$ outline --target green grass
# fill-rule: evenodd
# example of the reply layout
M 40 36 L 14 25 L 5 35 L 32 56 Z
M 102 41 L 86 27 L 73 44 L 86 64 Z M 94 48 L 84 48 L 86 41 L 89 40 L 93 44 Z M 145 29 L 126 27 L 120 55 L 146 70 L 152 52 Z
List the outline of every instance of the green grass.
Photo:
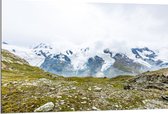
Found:
M 42 105 L 48 102 L 51 102 L 56 103 L 60 101 L 58 100 L 65 100 L 65 104 L 60 106 L 58 110 L 54 110 L 57 111 L 72 111 L 72 106 L 76 110 L 81 110 L 81 107 L 86 110 L 92 106 L 94 102 L 92 101 L 96 99 L 94 97 L 94 93 L 90 92 L 88 89 L 89 87 L 98 86 L 103 87 L 101 88 L 106 88 L 105 86 L 108 84 L 112 85 L 111 87 L 119 89 L 123 87 L 122 83 L 126 80 L 131 78 L 131 76 L 127 76 L 117 77 L 113 79 L 107 78 L 81 77 L 83 78 L 77 77 L 73 77 L 65 78 L 54 75 L 44 71 L 36 67 L 34 67 L 27 65 L 21 65 L 16 63 L 10 64 L 4 63 L 7 65 L 11 65 L 9 66 L 13 68 L 13 70 L 2 70 L 2 84 L 4 84 L 8 83 L 8 85 L 6 86 L 2 86 L 2 112 L 32 112 L 37 108 Z M 11 82 L 21 83 L 22 84 L 26 82 L 24 81 L 30 82 L 30 83 L 37 80 L 43 78 L 48 79 L 54 81 L 56 85 L 59 82 L 63 82 L 61 83 L 63 87 L 64 88 L 72 86 L 73 86 L 77 88 L 76 90 L 71 90 L 71 89 L 62 93 L 61 97 L 63 98 L 59 99 L 55 97 L 51 97 L 44 94 L 50 93 L 49 89 L 50 87 L 46 85 L 42 84 L 42 86 L 23 86 L 19 84 L 15 84 Z M 88 96 L 90 100 L 86 100 L 87 104 L 81 104 L 84 100 L 82 99 L 83 95 L 78 91 L 78 87 L 79 88 L 88 95 Z M 71 98 L 67 97 L 67 95 L 71 95 L 72 97 Z

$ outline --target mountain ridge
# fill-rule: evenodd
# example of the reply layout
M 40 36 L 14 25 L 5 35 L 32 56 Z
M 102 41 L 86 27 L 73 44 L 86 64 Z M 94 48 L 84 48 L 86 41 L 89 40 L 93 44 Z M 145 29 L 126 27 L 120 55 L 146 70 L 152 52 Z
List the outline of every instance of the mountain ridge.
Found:
M 164 61 L 158 58 L 158 53 L 155 52 L 147 47 L 137 48 L 131 48 L 130 51 L 132 55 L 131 54 L 132 58 L 126 53 L 124 53 L 112 51 L 108 48 L 104 48 L 104 49 L 98 52 L 94 53 L 94 51 L 89 47 L 79 49 L 75 51 L 76 50 L 69 49 L 65 51 L 60 52 L 55 50 L 51 45 L 43 43 L 41 43 L 33 48 L 27 49 L 23 49 L 19 47 L 15 46 L 11 46 L 7 43 L 3 43 L 3 44 L 2 48 L 6 49 L 15 54 L 27 60 L 31 65 L 40 67 L 45 70 L 56 74 L 67 76 L 72 76 L 76 75 L 81 76 L 89 76 L 91 75 L 98 76 L 101 74 L 102 78 L 103 76 L 112 77 L 117 75 L 128 74 L 136 74 L 141 73 L 148 70 L 156 70 L 162 68 L 164 68 L 168 66 L 168 62 L 164 62 Z M 112 74 L 114 75 L 109 75 Z

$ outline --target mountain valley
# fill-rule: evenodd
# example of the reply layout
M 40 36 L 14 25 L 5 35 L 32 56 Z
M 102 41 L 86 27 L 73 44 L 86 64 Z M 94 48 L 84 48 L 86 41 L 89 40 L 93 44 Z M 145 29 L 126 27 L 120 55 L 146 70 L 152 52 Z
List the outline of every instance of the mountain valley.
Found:
M 54 74 L 44 71 L 38 67 L 32 66 L 26 61 L 18 56 L 13 54 L 6 50 L 2 50 L 2 107 L 2 113 L 23 112 L 49 112 L 72 111 L 87 111 L 110 110 L 119 110 L 142 109 L 168 109 L 168 98 L 167 100 L 168 92 L 168 69 L 166 68 L 159 70 L 151 72 L 150 71 L 134 76 L 126 75 L 122 75 L 115 77 L 111 78 L 103 77 L 65 77 Z M 93 58 L 97 60 L 101 58 Z

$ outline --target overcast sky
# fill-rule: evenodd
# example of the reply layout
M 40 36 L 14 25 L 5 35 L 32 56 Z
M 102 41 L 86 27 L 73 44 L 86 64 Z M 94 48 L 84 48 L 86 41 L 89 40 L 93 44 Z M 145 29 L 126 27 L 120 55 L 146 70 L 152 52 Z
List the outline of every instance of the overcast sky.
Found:
M 71 45 L 71 46 L 96 43 L 97 47 L 107 45 L 105 46 L 115 45 L 120 46 L 128 44 L 134 46 L 142 45 L 146 46 L 150 45 L 154 46 L 168 46 L 168 5 L 133 5 L 98 3 L 59 3 L 52 0 L 3 0 L 3 7 L 2 11 L 3 15 L 3 40 L 11 44 L 22 46 L 29 46 L 40 43 L 40 42 L 53 43 L 56 45 L 64 46 L 65 47 Z

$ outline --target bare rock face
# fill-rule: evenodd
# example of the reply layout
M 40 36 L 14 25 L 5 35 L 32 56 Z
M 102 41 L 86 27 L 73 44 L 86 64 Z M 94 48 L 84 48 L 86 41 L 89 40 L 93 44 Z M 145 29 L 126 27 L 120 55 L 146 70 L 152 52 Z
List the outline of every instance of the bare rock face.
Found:
M 49 102 L 45 104 L 34 110 L 34 112 L 47 112 L 52 111 L 54 107 L 54 103 L 53 102 Z
M 133 79 L 129 81 L 129 83 L 123 88 L 126 89 L 155 89 L 164 90 L 168 90 L 168 77 L 167 72 L 168 74 L 168 68 L 164 68 L 166 69 L 159 70 L 157 71 L 147 72 L 143 74 L 139 75 Z

